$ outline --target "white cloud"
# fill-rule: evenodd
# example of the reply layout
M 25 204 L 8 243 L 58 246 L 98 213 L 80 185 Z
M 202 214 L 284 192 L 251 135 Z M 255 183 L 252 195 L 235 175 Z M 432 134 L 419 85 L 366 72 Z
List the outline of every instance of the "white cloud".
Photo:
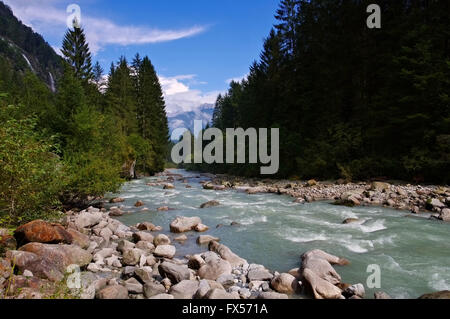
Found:
M 85 29 L 87 39 L 89 43 L 91 51 L 95 54 L 105 46 L 113 44 L 120 45 L 145 44 L 171 41 L 193 36 L 206 30 L 206 26 L 192 26 L 188 28 L 175 30 L 163 30 L 146 26 L 119 25 L 107 19 L 85 15 L 82 10 L 81 15 L 82 25 Z M 58 8 L 61 0 L 5 0 L 5 3 L 11 7 L 15 15 L 26 24 L 39 32 L 48 32 L 62 36 L 67 27 L 66 22 L 68 15 L 64 9 Z
M 169 117 L 172 117 L 182 113 L 195 111 L 205 104 L 215 104 L 218 95 L 223 92 L 219 91 L 203 92 L 189 87 L 189 83 L 184 83 L 183 81 L 193 81 L 196 75 L 179 75 L 172 77 L 159 76 L 166 102 L 166 109 Z

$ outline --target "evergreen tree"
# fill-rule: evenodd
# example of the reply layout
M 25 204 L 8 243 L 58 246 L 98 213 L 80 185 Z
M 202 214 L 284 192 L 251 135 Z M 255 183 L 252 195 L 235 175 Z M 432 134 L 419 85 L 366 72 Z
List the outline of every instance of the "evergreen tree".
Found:
M 62 50 L 61 51 L 64 56 L 67 63 L 73 67 L 76 77 L 83 80 L 89 80 L 93 78 L 93 72 L 91 59 L 91 55 L 84 31 L 81 27 L 74 27 L 74 30 L 69 29 L 66 33 L 63 42 Z

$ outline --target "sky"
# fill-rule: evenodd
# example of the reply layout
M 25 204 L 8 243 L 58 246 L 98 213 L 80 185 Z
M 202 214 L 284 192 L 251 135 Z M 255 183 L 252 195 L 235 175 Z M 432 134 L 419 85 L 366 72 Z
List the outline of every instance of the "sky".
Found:
M 94 61 L 99 61 L 107 74 L 112 61 L 117 61 L 123 54 L 130 62 L 137 51 L 142 56 L 148 55 L 157 70 L 164 92 L 168 115 L 172 116 L 197 109 L 203 104 L 213 104 L 218 94 L 226 91 L 231 80 L 239 80 L 245 77 L 252 62 L 258 59 L 264 41 L 275 21 L 274 15 L 278 5 L 278 0 L 106 0 L 7 0 L 3 0 L 20 20 L 42 35 L 55 50 L 59 50 L 64 34 L 67 29 L 68 5 L 77 4 L 81 10 L 81 23 L 86 33 Z

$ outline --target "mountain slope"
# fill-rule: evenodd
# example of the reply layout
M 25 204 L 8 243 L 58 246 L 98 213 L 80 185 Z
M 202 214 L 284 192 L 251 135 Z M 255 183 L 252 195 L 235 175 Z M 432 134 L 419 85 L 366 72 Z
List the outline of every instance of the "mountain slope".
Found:
M 11 9 L 0 0 L 0 56 L 7 59 L 13 66 L 15 70 L 24 72 L 29 69 L 34 73 L 51 88 L 54 89 L 54 83 L 62 73 L 62 58 L 58 56 L 51 46 L 44 40 L 42 36 L 34 32 L 31 28 L 26 26 L 15 17 Z

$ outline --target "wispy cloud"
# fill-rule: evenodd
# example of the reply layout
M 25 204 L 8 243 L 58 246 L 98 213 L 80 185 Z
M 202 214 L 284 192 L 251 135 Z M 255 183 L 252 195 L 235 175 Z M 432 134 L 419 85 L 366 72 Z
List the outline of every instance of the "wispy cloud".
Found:
M 145 26 L 121 25 L 117 24 L 110 20 L 99 17 L 89 16 L 82 11 L 82 26 L 85 28 L 86 34 L 91 50 L 94 54 L 107 45 L 134 45 L 173 41 L 194 36 L 206 30 L 207 26 L 193 26 L 182 29 L 174 29 L 166 30 Z M 39 32 L 47 32 L 63 34 L 67 27 L 66 22 L 68 14 L 60 5 L 67 1 L 55 0 L 5 0 L 5 3 L 11 7 L 15 15 L 26 24 L 32 27 Z

